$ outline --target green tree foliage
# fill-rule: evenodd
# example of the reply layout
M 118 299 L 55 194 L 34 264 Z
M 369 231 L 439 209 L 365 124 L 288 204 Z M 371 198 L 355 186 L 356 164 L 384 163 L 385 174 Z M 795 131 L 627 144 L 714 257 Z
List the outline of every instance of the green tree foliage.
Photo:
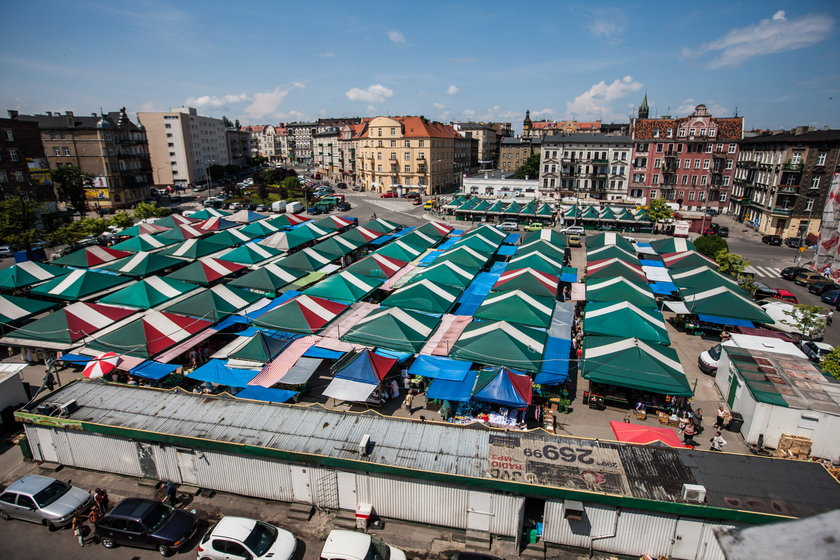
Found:
M 216 164 L 210 166 L 207 170 L 211 180 L 217 180 L 225 175 L 225 166 Z
M 254 156 L 251 161 L 253 166 L 260 166 L 264 164 L 267 160 L 267 158 L 263 156 Z
M 820 366 L 823 370 L 839 380 L 840 380 L 840 346 L 836 346 L 833 350 L 823 357 Z
M 256 190 L 257 195 L 261 202 L 262 203 L 266 203 L 268 198 L 269 191 L 266 182 L 262 173 L 259 173 L 254 176 L 254 181 L 253 185 Z
M 223 125 L 227 128 L 233 128 L 234 124 L 230 119 L 223 115 L 222 119 L 223 121 Z
M 722 251 L 728 251 L 728 243 L 723 238 L 711 235 L 713 236 L 702 236 L 693 241 L 697 251 L 703 255 L 712 259 L 716 260 L 717 255 Z
M 745 269 L 750 265 L 749 261 L 739 254 L 730 252 L 726 249 L 718 252 L 714 258 L 718 264 L 718 271 L 731 277 L 737 280 L 743 289 L 751 293 L 755 291 L 756 286 L 751 275 L 745 273 Z
M 791 310 L 784 313 L 789 319 L 783 319 L 782 322 L 792 327 L 806 339 L 810 340 L 822 333 L 826 325 L 826 317 L 823 313 L 824 309 L 818 305 L 798 304 L 793 306 Z
M 281 186 L 288 196 L 296 196 L 300 194 L 301 190 L 301 183 L 299 179 L 295 176 L 290 176 L 282 180 Z
M 540 166 L 540 153 L 531 155 L 514 174 L 514 178 L 520 179 L 524 179 L 527 177 L 530 179 L 538 179 Z
M 48 242 L 53 245 L 67 245 L 72 244 L 86 237 L 95 237 L 103 234 L 112 223 L 112 218 L 105 219 L 101 218 L 92 218 L 86 217 L 79 220 L 75 221 L 48 234 L 47 237 Z
M 84 174 L 77 166 L 67 165 L 59 168 L 51 173 L 54 182 L 57 186 L 57 191 L 59 199 L 68 204 L 83 217 L 88 210 L 85 189 L 86 184 L 89 184 L 93 176 L 89 174 Z
M 241 167 L 237 165 L 230 164 L 225 166 L 224 167 L 224 173 L 227 175 L 232 175 L 241 171 Z
M 647 214 L 655 223 L 661 222 L 669 219 L 673 217 L 674 211 L 663 198 L 651 200 L 648 205 L 644 207 Z
M 122 211 L 114 214 L 108 219 L 109 225 L 122 229 L 124 229 L 132 226 L 134 222 L 134 218 L 126 212 Z
M 15 196 L 8 199 L 0 201 L 0 239 L 28 250 L 37 237 L 36 225 L 38 219 L 37 215 L 40 205 L 34 202 L 26 200 L 19 196 Z
M 154 217 L 164 217 L 171 214 L 171 209 L 158 207 L 156 203 L 139 202 L 134 209 L 134 219 L 140 221 Z

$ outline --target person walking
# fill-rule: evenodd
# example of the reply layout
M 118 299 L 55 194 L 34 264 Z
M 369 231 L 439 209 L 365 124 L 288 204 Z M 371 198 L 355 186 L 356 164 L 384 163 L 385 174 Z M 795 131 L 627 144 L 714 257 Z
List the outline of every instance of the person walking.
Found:
M 84 536 L 84 529 L 85 531 L 84 519 L 80 513 L 76 512 L 73 517 L 71 525 L 73 532 L 74 536 L 76 536 L 81 547 L 85 547 Z
M 177 487 L 174 482 L 168 481 L 165 488 L 166 492 L 166 500 L 168 500 L 171 505 L 175 506 L 177 499 Z
M 109 502 L 109 498 L 106 490 L 100 488 L 96 488 L 95 492 L 93 497 L 95 502 L 101 513 L 106 513 L 108 509 Z
M 829 309 L 829 310 L 826 316 L 826 321 L 827 325 L 831 326 L 833 321 L 833 310 Z
M 684 428 L 683 435 L 683 442 L 685 445 L 694 448 L 696 444 L 693 438 L 697 433 L 696 429 L 692 421 L 690 419 Z
M 725 413 L 723 405 L 720 405 L 717 411 L 716 416 L 716 420 L 714 426 L 717 430 L 718 429 L 722 428 L 723 424 L 723 420 Z
M 711 451 L 722 451 L 722 449 L 727 443 L 725 439 L 722 436 L 720 431 L 717 431 L 714 437 L 710 438 L 711 446 Z

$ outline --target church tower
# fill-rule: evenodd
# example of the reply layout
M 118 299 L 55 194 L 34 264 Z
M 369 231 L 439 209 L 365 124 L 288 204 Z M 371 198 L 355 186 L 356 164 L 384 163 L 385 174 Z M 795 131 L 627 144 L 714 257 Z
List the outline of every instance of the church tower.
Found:
M 531 137 L 532 122 L 530 118 L 530 111 L 526 109 L 526 114 L 523 123 L 523 137 Z
M 643 99 L 643 100 L 639 108 L 638 113 L 638 119 L 649 119 L 649 107 L 646 92 Z

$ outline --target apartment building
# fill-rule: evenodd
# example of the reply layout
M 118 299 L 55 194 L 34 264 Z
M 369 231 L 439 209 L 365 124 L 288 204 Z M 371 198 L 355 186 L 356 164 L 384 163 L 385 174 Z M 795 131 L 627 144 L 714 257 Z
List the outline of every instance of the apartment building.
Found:
M 225 125 L 222 120 L 198 115 L 195 108 L 187 107 L 176 107 L 167 112 L 138 112 L 138 119 L 147 131 L 155 184 L 187 186 L 193 184 L 204 183 L 209 180 L 208 168 L 214 165 L 230 165 Z
M 313 162 L 312 153 L 312 137 L 317 131 L 317 122 L 295 122 L 286 124 L 289 157 L 291 165 L 304 165 L 311 166 Z
M 477 141 L 477 157 L 475 162 L 470 162 L 469 169 L 487 170 L 496 168 L 498 160 L 499 144 L 500 139 L 494 127 L 483 123 L 467 122 L 453 122 L 451 126 L 465 138 L 474 139 Z
M 329 126 L 327 127 L 322 127 L 320 131 L 313 134 L 312 138 L 313 148 L 313 167 L 322 174 L 324 178 L 337 182 L 340 181 L 341 174 L 339 165 L 340 155 L 339 145 L 340 129 L 338 126 Z
M 123 108 L 118 111 L 79 117 L 69 110 L 63 114 L 48 112 L 42 115 L 15 115 L 13 119 L 37 123 L 44 152 L 51 171 L 67 165 L 79 167 L 83 173 L 93 175 L 90 187 L 85 190 L 91 208 L 127 208 L 147 198 L 152 181 L 152 170 L 146 131 L 142 125 L 133 123 Z
M 274 149 L 275 159 L 274 163 L 285 166 L 290 165 L 288 135 L 287 137 L 288 131 L 284 123 L 280 123 L 275 129 L 274 140 Z
M 512 173 L 519 169 L 531 155 L 540 153 L 543 140 L 541 137 L 506 137 L 501 139 L 499 151 L 499 169 L 503 172 L 508 172 Z
M 252 156 L 251 139 L 251 134 L 247 129 L 227 128 L 225 131 L 228 153 L 228 160 L 230 165 L 234 165 L 242 168 L 246 168 L 250 165 L 250 161 Z
M 356 185 L 358 178 L 357 166 L 360 140 L 367 127 L 367 121 L 357 124 L 347 124 L 342 126 L 339 133 L 338 150 L 338 163 L 340 178 L 340 182 L 344 182 L 351 185 Z
M 18 111 L 9 110 L 9 118 L 0 119 L 0 195 L 3 199 L 19 195 L 26 200 L 44 202 L 55 201 L 56 197 L 51 180 L 49 166 L 41 140 L 39 125 L 35 122 L 18 120 Z
M 408 192 L 418 192 L 422 194 L 435 194 L 453 191 L 458 183 L 455 174 L 455 140 L 460 136 L 451 126 L 416 116 L 392 117 L 379 116 L 370 120 L 359 141 L 357 169 L 360 183 L 367 189 L 379 192 L 395 191 L 400 194 Z
M 825 129 L 817 131 L 803 127 L 789 131 L 764 134 L 747 138 L 741 141 L 730 200 L 729 209 L 738 219 L 749 224 L 764 234 L 775 234 L 784 237 L 800 237 L 819 233 L 823 212 L 832 183 L 840 163 L 840 130 Z
M 523 132 L 522 136 L 526 138 L 544 138 L 555 135 L 564 135 L 582 133 L 587 133 L 596 134 L 601 132 L 601 121 L 584 122 L 572 121 L 532 121 L 530 117 L 530 111 L 526 111 L 526 115 L 523 121 Z
M 484 198 L 518 198 L 535 199 L 540 197 L 540 183 L 537 178 L 523 179 L 515 179 L 512 173 L 499 170 L 487 170 L 464 178 L 461 192 Z
M 578 133 L 569 135 L 555 135 L 543 139 L 541 146 L 540 177 L 540 190 L 543 196 L 563 197 L 567 195 L 611 201 L 627 199 L 630 170 L 630 158 L 632 151 L 632 139 L 628 136 Z
M 277 129 L 272 125 L 252 125 L 244 128 L 251 134 L 251 153 L 252 157 L 265 157 L 270 162 L 275 162 L 279 159 L 276 150 L 276 139 Z
M 705 105 L 697 105 L 693 113 L 687 117 L 673 118 L 667 116 L 651 119 L 647 117 L 647 103 L 643 103 L 639 111 L 640 116 L 631 122 L 631 134 L 633 142 L 632 166 L 629 195 L 631 199 L 645 201 L 660 198 L 672 201 L 689 210 L 708 210 L 719 212 L 728 208 L 728 198 L 734 176 L 739 144 L 743 137 L 743 117 L 720 118 L 712 116 Z

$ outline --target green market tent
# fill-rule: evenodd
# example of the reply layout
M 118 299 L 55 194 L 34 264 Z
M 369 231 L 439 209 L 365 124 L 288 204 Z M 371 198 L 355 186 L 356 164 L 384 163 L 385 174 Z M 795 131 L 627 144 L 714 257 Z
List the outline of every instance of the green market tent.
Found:
M 346 334 L 340 337 L 344 341 L 364 346 L 379 347 L 400 352 L 418 353 L 440 322 L 439 318 L 422 313 L 392 307 L 375 309 L 350 328 Z
M 660 311 L 654 307 L 641 308 L 628 302 L 590 302 L 586 306 L 583 321 L 583 331 L 585 335 L 602 335 L 629 338 L 633 337 L 656 344 L 670 345 L 670 339 L 667 333 L 666 326 Z
M 544 202 L 535 212 L 536 217 L 551 218 L 554 216 L 554 211 L 550 205 Z
M 501 243 L 494 240 L 491 240 L 481 235 L 473 235 L 475 236 L 465 237 L 458 241 L 453 246 L 452 248 L 467 247 L 481 253 L 489 256 L 494 254 Z
M 280 228 L 270 223 L 270 221 L 264 220 L 252 223 L 238 230 L 255 237 L 264 237 L 272 234 L 280 230 Z
M 408 264 L 409 262 L 380 255 L 374 253 L 358 262 L 353 264 L 347 268 L 348 271 L 361 276 L 385 279 L 389 278 Z
M 668 238 L 655 240 L 650 242 L 651 247 L 659 254 L 674 253 L 689 251 L 696 251 L 696 247 L 690 240 L 683 238 L 677 238 L 672 237 Z
M 728 286 L 733 289 L 741 289 L 736 280 L 719 272 L 715 269 L 707 266 L 699 266 L 694 268 L 676 270 L 670 274 L 673 283 L 679 288 L 691 288 L 695 289 L 710 288 L 721 286 Z
M 239 362 L 251 362 L 256 365 L 260 364 L 265 365 L 269 363 L 285 349 L 289 346 L 291 340 L 278 338 L 270 335 L 262 331 L 257 331 L 256 333 L 242 341 L 235 350 L 228 354 L 227 359 Z
M 439 240 L 439 238 L 429 236 L 415 230 L 397 240 L 415 249 L 424 250 L 437 244 Z
M 168 312 L 202 318 L 217 322 L 230 315 L 237 313 L 260 300 L 261 296 L 249 291 L 223 285 L 218 285 L 203 290 L 164 309 Z
M 189 239 L 175 245 L 166 248 L 161 251 L 162 254 L 178 257 L 196 259 L 223 251 L 230 246 L 215 241 L 211 238 L 199 238 Z
M 605 246 L 617 246 L 626 251 L 635 254 L 635 249 L 632 243 L 619 233 L 615 232 L 605 232 L 587 236 L 586 245 L 588 251 L 589 251 L 601 248 Z
M 216 232 L 231 228 L 239 227 L 241 224 L 227 220 L 223 217 L 211 217 L 196 224 L 196 227 L 202 230 L 210 232 Z
M 11 332 L 2 339 L 2 343 L 15 345 L 44 348 L 58 350 L 66 350 L 80 343 L 83 339 L 112 324 L 133 314 L 137 310 L 92 303 L 76 302 L 55 311 L 42 318 L 32 322 Z
M 52 265 L 40 263 L 35 261 L 25 261 L 0 271 L 0 289 L 11 290 L 21 288 L 49 280 L 70 273 L 70 269 Z
M 452 287 L 438 284 L 424 279 L 410 283 L 396 290 L 381 302 L 383 306 L 400 308 L 436 314 L 448 313 L 454 306 L 462 290 Z
M 19 322 L 39 313 L 59 307 L 62 303 L 43 301 L 8 295 L 0 295 L 0 323 L 7 324 Z
M 535 217 L 537 210 L 537 205 L 533 202 L 529 202 L 520 210 L 519 215 L 521 217 Z
M 487 209 L 486 214 L 502 214 L 504 211 L 507 205 L 500 200 L 497 200 L 491 207 Z
M 246 209 L 242 209 L 227 216 L 227 220 L 242 224 L 247 224 L 268 218 L 268 216 L 251 211 Z
M 546 255 L 538 251 L 522 255 L 514 255 L 509 262 L 508 269 L 532 268 L 558 277 L 562 275 L 563 267 L 564 269 L 562 260 L 557 260 L 551 255 Z
M 332 232 L 347 228 L 355 223 L 351 220 L 338 216 L 330 215 L 314 222 L 313 225 L 317 226 L 318 228 L 327 232 Z
M 303 294 L 281 304 L 277 307 L 258 317 L 253 320 L 254 326 L 287 332 L 303 334 L 317 334 L 330 323 L 350 307 L 346 304 L 332 301 L 323 298 L 313 297 Z
M 186 217 L 179 214 L 172 214 L 162 218 L 156 219 L 155 224 L 166 227 L 171 228 L 181 225 L 194 224 L 200 221 L 200 217 L 195 219 Z
M 363 245 L 363 243 L 351 240 L 341 236 L 333 236 L 317 244 L 315 247 L 318 251 L 338 258 L 351 253 Z
M 255 270 L 231 281 L 229 285 L 234 286 L 267 292 L 277 292 L 288 285 L 307 275 L 306 271 L 293 268 L 288 268 L 281 266 L 276 263 L 270 263 L 261 266 Z
M 544 241 L 558 248 L 563 248 L 567 247 L 567 237 L 563 234 L 551 229 L 544 228 L 540 230 L 524 233 L 522 240 L 522 244 L 521 248 L 537 241 Z
M 530 327 L 514 325 L 505 321 L 490 322 L 486 321 L 474 321 L 469 324 L 455 343 L 449 357 L 489 365 L 501 365 L 523 371 L 534 372 L 540 371 L 547 336 L 545 332 Z
M 279 216 L 274 217 L 267 220 L 272 225 L 279 228 L 285 228 L 292 227 L 310 220 L 307 217 L 295 214 L 284 214 Z
M 125 237 L 133 237 L 142 234 L 148 234 L 153 235 L 168 231 L 170 228 L 154 223 L 139 223 L 124 229 L 118 232 L 116 236 Z
M 308 243 L 317 239 L 318 235 L 309 228 L 298 227 L 290 231 L 279 231 L 273 234 L 261 241 L 261 245 L 283 251 L 291 251 Z
M 231 215 L 231 212 L 219 209 L 210 208 L 206 208 L 202 210 L 194 213 L 189 216 L 192 220 L 199 221 L 203 221 L 211 218 L 218 217 L 226 217 Z
M 634 216 L 628 209 L 624 208 L 620 208 L 615 214 L 616 221 L 623 222 L 634 222 L 636 221 Z
M 282 251 L 270 247 L 266 247 L 254 242 L 251 242 L 240 246 L 219 256 L 220 259 L 230 262 L 251 265 L 259 263 L 282 254 Z
M 422 249 L 415 246 L 404 243 L 400 238 L 391 242 L 374 252 L 376 254 L 408 262 L 412 261 L 419 257 L 425 250 L 425 248 Z
M 723 286 L 703 290 L 702 287 L 697 291 L 681 288 L 680 294 L 688 310 L 693 314 L 699 314 L 730 318 L 736 318 L 761 323 L 774 323 L 773 319 L 766 314 L 763 309 L 739 289 L 735 290 Z
M 158 250 L 178 242 L 176 240 L 163 238 L 146 234 L 141 234 L 120 243 L 113 245 L 111 249 L 132 252 L 151 251 Z
M 361 226 L 349 230 L 339 235 L 339 237 L 347 240 L 365 245 L 377 239 L 383 235 L 383 233 Z
M 520 256 L 526 255 L 534 252 L 538 252 L 549 257 L 558 262 L 563 262 L 566 253 L 564 249 L 546 241 L 542 240 L 537 240 L 522 245 L 517 248 L 515 255 Z
M 277 264 L 289 268 L 295 268 L 312 272 L 319 270 L 336 259 L 333 256 L 319 251 L 315 248 L 309 247 L 276 261 Z
M 177 280 L 153 276 L 114 292 L 99 300 L 99 303 L 143 309 L 149 309 L 159 306 L 194 290 L 200 289 L 197 285 Z
M 435 260 L 435 264 L 442 262 L 451 262 L 465 268 L 473 268 L 482 269 L 489 259 L 489 256 L 465 246 L 461 246 L 456 248 L 455 247 L 443 252 L 440 257 Z
M 247 233 L 244 233 L 242 229 L 225 229 L 227 230 L 215 233 L 208 238 L 214 242 L 229 247 L 236 246 L 247 242 L 259 236 L 251 235 Z
M 495 240 L 501 243 L 506 239 L 508 235 L 506 232 L 502 231 L 495 227 L 487 225 L 482 225 L 466 232 L 463 236 L 463 238 L 467 238 L 479 235 L 491 240 Z
M 246 266 L 238 263 L 234 263 L 210 257 L 204 257 L 166 276 L 166 278 L 185 281 L 205 286 L 209 285 L 246 268 Z
M 584 340 L 582 375 L 591 382 L 601 383 L 660 394 L 680 396 L 692 396 L 692 391 L 681 365 L 676 351 L 669 347 L 642 341 L 636 338 L 630 338 L 606 336 L 588 336 Z
M 587 251 L 586 257 L 588 263 L 606 260 L 616 258 L 625 262 L 640 266 L 642 266 L 635 252 L 629 252 L 616 245 L 606 245 L 599 248 Z
M 131 278 L 101 272 L 79 269 L 73 271 L 68 274 L 43 283 L 31 289 L 31 294 L 36 295 L 73 301 L 87 298 L 110 291 L 117 286 L 130 282 Z
M 140 252 L 135 255 L 111 262 L 101 268 L 107 270 L 120 274 L 137 277 L 143 277 L 158 273 L 164 270 L 181 266 L 187 264 L 185 260 L 156 253 Z
M 662 254 L 663 261 L 666 267 L 670 269 L 679 269 L 694 268 L 700 266 L 706 266 L 717 269 L 718 267 L 717 263 L 695 251 L 686 251 L 682 252 Z
M 518 216 L 522 209 L 522 205 L 514 201 L 507 206 L 502 213 L 503 215 L 514 216 Z
M 653 222 L 653 221 L 645 210 L 639 210 L 635 215 L 635 221 L 638 222 L 643 222 L 641 221 L 649 222 Z
M 457 213 L 471 213 L 479 204 L 479 200 L 472 198 L 464 201 L 455 211 Z
M 584 220 L 596 220 L 600 219 L 601 213 L 598 207 L 593 206 L 589 206 L 581 210 L 581 214 L 580 218 Z
M 506 320 L 513 323 L 540 328 L 548 328 L 554 308 L 555 298 L 532 296 L 520 290 L 513 290 L 504 292 L 495 292 L 487 296 L 474 314 L 475 318 L 499 321 Z
M 378 288 L 382 280 L 359 276 L 345 270 L 338 274 L 326 278 L 302 292 L 306 295 L 330 299 L 347 303 L 354 303 L 366 297 Z
M 647 278 L 640 265 L 631 264 L 617 258 L 610 258 L 608 259 L 592 262 L 587 265 L 586 274 L 587 279 L 606 278 L 621 277 L 640 284 L 647 284 Z
M 601 220 L 611 222 L 617 221 L 617 216 L 609 207 L 605 207 L 601 214 Z
M 438 260 L 432 265 L 424 268 L 422 272 L 412 277 L 409 282 L 414 282 L 425 280 L 432 282 L 439 285 L 455 287 L 462 290 L 466 288 L 479 272 L 479 268 L 461 266 L 451 261 L 442 261 Z
M 96 266 L 129 256 L 130 252 L 93 245 L 95 246 L 86 247 L 62 257 L 53 261 L 53 264 L 67 266 L 84 268 Z
M 476 214 L 481 213 L 481 214 L 485 213 L 489 209 L 491 205 L 489 201 L 485 200 L 480 200 L 471 210 L 471 212 Z
M 172 313 L 150 310 L 143 316 L 98 338 L 87 345 L 88 348 L 105 352 L 114 352 L 121 355 L 150 359 L 181 342 L 210 327 L 214 322 L 202 319 L 177 315 Z
M 625 301 L 640 307 L 656 307 L 655 297 L 648 284 L 640 284 L 621 277 L 613 277 L 600 279 L 588 279 L 586 283 L 586 301 L 605 302 L 616 302 Z
M 573 205 L 572 207 L 567 210 L 562 214 L 565 219 L 576 219 L 580 218 L 581 214 L 581 209 L 577 205 Z
M 556 298 L 559 281 L 559 277 L 531 268 L 521 268 L 519 269 L 508 269 L 503 272 L 492 288 L 492 292 L 507 292 L 516 290 L 520 290 L 533 296 L 538 296 L 552 298 Z
M 311 222 L 306 222 L 297 228 L 294 229 L 299 230 L 308 230 L 313 237 L 313 239 L 319 239 L 327 236 L 332 232 L 327 229 L 321 227 L 310 221 Z
M 208 235 L 208 231 L 200 229 L 195 226 L 189 224 L 185 224 L 168 229 L 162 233 L 156 234 L 155 239 L 164 240 L 182 241 Z

